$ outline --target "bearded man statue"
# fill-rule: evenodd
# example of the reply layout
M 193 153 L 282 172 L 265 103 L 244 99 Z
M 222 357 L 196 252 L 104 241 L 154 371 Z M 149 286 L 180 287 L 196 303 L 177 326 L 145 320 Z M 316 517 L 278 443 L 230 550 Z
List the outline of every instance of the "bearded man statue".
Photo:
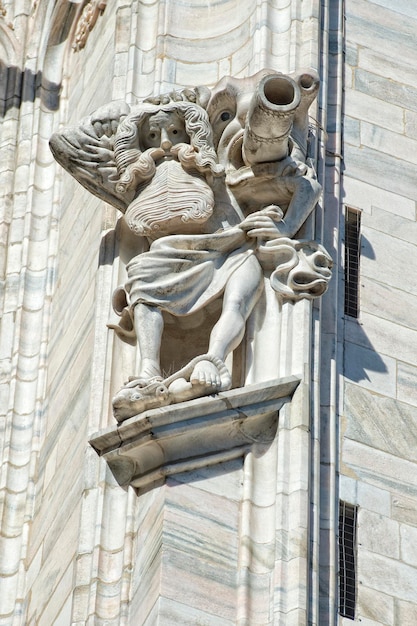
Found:
M 139 347 L 141 364 L 139 375 L 129 385 L 142 387 L 161 381 L 160 350 L 163 327 L 163 311 L 176 316 L 185 316 L 197 311 L 223 294 L 223 311 L 211 334 L 207 360 L 203 358 L 194 365 L 187 379 L 193 387 L 192 396 L 230 387 L 230 377 L 224 365 L 225 356 L 242 340 L 246 320 L 262 289 L 262 272 L 248 237 L 239 226 L 243 218 L 225 196 L 223 169 L 217 162 L 211 139 L 211 130 L 205 110 L 190 102 L 172 102 L 165 105 L 146 104 L 123 120 L 115 134 L 114 151 L 119 177 L 116 188 L 121 194 L 134 190 L 134 196 L 126 211 L 124 219 L 135 234 L 146 236 L 150 242 L 150 251 L 135 256 L 127 266 L 128 279 L 125 285 L 117 290 L 114 297 L 115 310 L 125 318 L 122 327 L 129 329 L 126 337 L 120 327 L 115 330 L 126 339 L 130 330 L 126 315 L 130 316 Z

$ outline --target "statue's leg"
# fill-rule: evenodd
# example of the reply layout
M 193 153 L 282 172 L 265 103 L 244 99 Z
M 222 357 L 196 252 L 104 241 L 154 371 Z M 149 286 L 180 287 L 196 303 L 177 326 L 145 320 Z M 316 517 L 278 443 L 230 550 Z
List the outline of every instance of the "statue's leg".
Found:
M 141 360 L 139 378 L 148 379 L 161 375 L 160 362 L 160 351 L 162 335 L 164 325 L 163 320 L 162 311 L 156 307 L 140 302 L 134 307 L 134 325 L 139 347 Z
M 224 361 L 229 353 L 239 345 L 244 337 L 246 321 L 261 293 L 263 286 L 263 274 L 258 261 L 255 256 L 250 256 L 232 275 L 225 288 L 221 315 L 211 333 L 208 353 Z M 215 386 L 220 386 L 220 375 L 215 365 L 208 361 L 201 361 L 196 365 L 190 379 L 193 384 L 203 384 Z

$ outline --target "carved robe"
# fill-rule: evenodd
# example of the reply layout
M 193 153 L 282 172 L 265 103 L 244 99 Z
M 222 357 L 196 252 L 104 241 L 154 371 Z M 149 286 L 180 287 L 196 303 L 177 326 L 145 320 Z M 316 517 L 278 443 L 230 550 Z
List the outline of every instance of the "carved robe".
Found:
M 127 266 L 128 278 L 125 288 L 128 293 L 131 308 L 140 301 L 157 307 L 179 317 L 195 312 L 220 295 L 236 269 L 244 263 L 248 256 L 254 254 L 253 242 L 249 242 L 240 228 L 231 228 L 219 233 L 196 235 L 177 235 L 164 237 L 153 242 L 149 251 L 133 258 Z

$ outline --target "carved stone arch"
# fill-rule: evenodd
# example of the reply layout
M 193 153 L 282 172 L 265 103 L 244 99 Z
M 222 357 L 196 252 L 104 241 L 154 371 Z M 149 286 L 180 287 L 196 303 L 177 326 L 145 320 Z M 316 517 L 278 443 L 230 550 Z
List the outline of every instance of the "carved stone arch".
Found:
M 36 71 L 37 75 L 37 83 L 40 88 L 41 100 L 48 110 L 56 111 L 59 106 L 59 97 L 67 54 L 71 48 L 71 44 L 84 3 L 75 3 L 68 0 L 60 0 L 56 2 L 49 0 L 49 2 L 38 4 L 29 40 L 36 48 L 33 52 L 37 59 Z
M 37 96 L 41 97 L 42 104 L 49 110 L 56 111 L 59 105 L 59 96 L 67 51 L 71 49 L 72 41 L 75 35 L 77 23 L 81 15 L 85 2 L 75 3 L 68 0 L 49 0 L 37 4 L 34 14 L 28 19 L 26 37 L 27 47 L 24 49 L 5 19 L 0 19 L 0 114 L 4 114 L 13 106 L 19 107 L 22 100 L 33 102 Z M 26 57 L 22 58 L 25 51 Z

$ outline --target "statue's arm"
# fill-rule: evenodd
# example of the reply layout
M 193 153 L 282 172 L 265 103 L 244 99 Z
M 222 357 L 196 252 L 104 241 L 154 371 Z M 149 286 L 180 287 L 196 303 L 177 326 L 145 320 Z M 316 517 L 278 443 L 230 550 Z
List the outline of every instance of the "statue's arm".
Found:
M 117 102 L 101 107 L 91 115 L 83 119 L 77 127 L 69 127 L 55 133 L 50 140 L 51 150 L 56 160 L 81 184 L 89 191 L 103 200 L 124 212 L 132 199 L 132 192 L 129 194 L 116 191 L 116 185 L 118 178 L 113 149 L 115 135 L 119 124 L 130 111 L 130 107 L 124 103 Z
M 271 205 L 261 210 L 249 214 L 240 224 L 240 228 L 246 232 L 249 237 L 256 237 L 266 240 L 270 240 L 282 237 L 293 238 L 303 225 L 313 210 L 319 198 L 321 191 L 321 186 L 318 182 L 312 169 L 305 164 L 294 162 L 291 157 L 277 164 L 272 163 L 268 165 L 271 171 L 276 166 L 280 168 L 280 172 L 275 177 L 271 176 L 270 180 L 266 183 L 277 190 L 277 197 L 282 193 L 282 189 L 286 190 L 291 198 L 285 213 L 276 205 Z

